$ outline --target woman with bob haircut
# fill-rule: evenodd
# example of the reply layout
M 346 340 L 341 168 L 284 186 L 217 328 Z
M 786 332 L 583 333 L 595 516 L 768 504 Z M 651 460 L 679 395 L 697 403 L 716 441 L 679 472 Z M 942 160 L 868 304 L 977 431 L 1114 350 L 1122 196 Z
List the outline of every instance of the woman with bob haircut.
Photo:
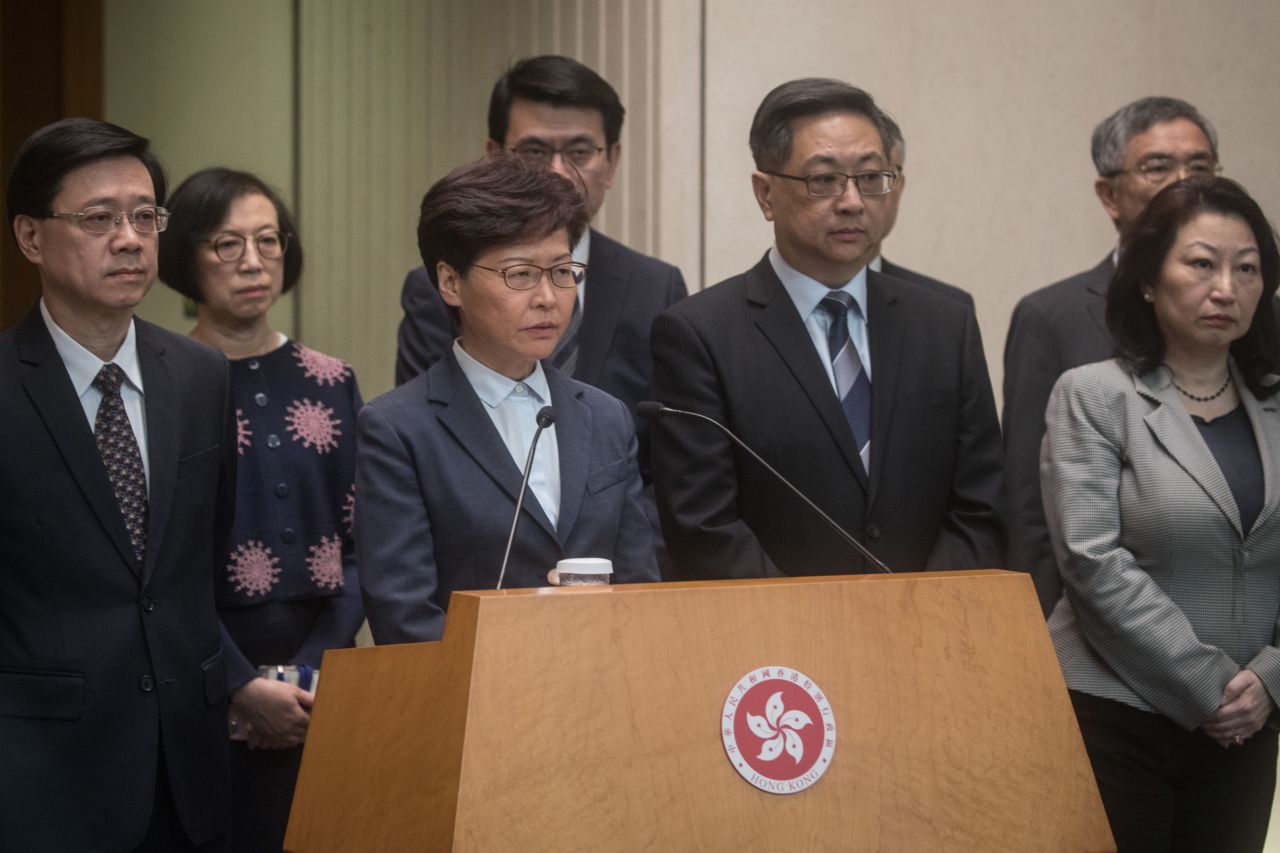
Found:
M 1168 186 L 1152 199 L 1127 240 L 1107 296 L 1107 321 L 1116 346 L 1117 358 L 1067 371 L 1056 384 L 1047 410 L 1041 472 L 1049 529 L 1066 591 L 1050 617 L 1049 627 L 1119 851 L 1259 851 L 1264 846 L 1278 762 L 1276 731 L 1265 725 L 1280 696 L 1280 410 L 1277 406 L 1276 323 L 1272 309 L 1280 268 L 1274 232 L 1259 207 L 1240 186 L 1224 178 L 1193 178 Z
M 171 222 L 159 249 L 160 276 L 169 286 L 196 302 L 197 321 L 189 336 L 221 351 L 229 360 L 236 406 L 238 458 L 235 520 L 227 552 L 220 556 L 215 583 L 229 681 L 233 803 L 227 849 L 240 851 L 281 850 L 321 659 L 325 649 L 352 646 L 363 617 L 351 528 L 355 455 L 354 426 L 361 399 L 350 365 L 297 343 L 271 328 L 268 312 L 281 295 L 294 287 L 302 270 L 302 247 L 288 209 L 274 191 L 254 175 L 222 168 L 208 168 L 189 177 L 170 198 Z
M 555 421 L 539 439 L 503 586 L 546 586 L 548 571 L 566 556 L 611 559 L 615 582 L 659 580 L 649 523 L 643 509 L 634 424 L 624 405 L 604 392 L 560 374 L 547 360 L 573 317 L 578 284 L 588 272 L 570 253 L 589 221 L 581 196 L 569 181 L 542 166 L 513 156 L 499 155 L 458 168 L 435 184 L 422 199 L 418 244 L 428 274 L 462 331 L 450 350 L 425 373 L 367 404 L 358 418 L 356 536 L 365 606 L 376 643 L 440 640 L 451 591 L 496 587 L 525 466 L 541 410 L 552 406 Z

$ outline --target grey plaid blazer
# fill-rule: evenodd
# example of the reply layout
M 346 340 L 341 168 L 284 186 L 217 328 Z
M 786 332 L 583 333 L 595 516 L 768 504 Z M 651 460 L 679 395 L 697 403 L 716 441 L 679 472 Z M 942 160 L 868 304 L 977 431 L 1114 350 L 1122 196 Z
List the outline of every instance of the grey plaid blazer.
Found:
M 1265 505 L 1247 537 L 1242 535 L 1238 510 L 1224 475 L 1180 401 L 1165 367 L 1137 377 L 1113 360 L 1071 369 L 1056 382 L 1047 411 L 1047 432 L 1041 450 L 1041 478 L 1049 530 L 1066 591 L 1047 623 L 1069 688 L 1164 714 L 1190 731 L 1217 708 L 1226 683 L 1245 665 L 1257 674 L 1273 699 L 1280 698 L 1280 651 L 1277 647 L 1277 617 L 1280 612 L 1280 413 L 1275 397 L 1258 400 L 1248 391 L 1234 365 L 1230 365 L 1257 440 L 1265 477 Z

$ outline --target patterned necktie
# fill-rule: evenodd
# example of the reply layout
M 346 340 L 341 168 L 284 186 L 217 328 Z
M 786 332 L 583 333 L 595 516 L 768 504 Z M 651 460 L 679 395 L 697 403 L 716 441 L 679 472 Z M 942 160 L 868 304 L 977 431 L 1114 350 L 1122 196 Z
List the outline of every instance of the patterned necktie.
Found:
M 579 301 L 575 295 L 571 320 L 565 331 L 550 357 L 551 364 L 564 375 L 572 377 L 576 368 L 579 353 L 578 334 L 581 324 L 581 311 L 579 307 Z
M 851 307 L 858 311 L 852 296 L 842 291 L 833 291 L 822 299 L 820 305 L 829 315 L 831 320 L 828 332 L 828 346 L 839 398 L 846 417 L 850 425 L 865 470 L 869 471 L 871 428 L 871 385 L 858 352 L 851 339 L 848 328 L 848 313 Z
M 99 451 L 111 483 L 139 565 L 144 562 L 147 530 L 148 510 L 145 474 L 139 449 L 125 410 L 120 388 L 125 376 L 123 370 L 112 362 L 103 366 L 93 383 L 103 394 L 96 416 L 94 431 Z

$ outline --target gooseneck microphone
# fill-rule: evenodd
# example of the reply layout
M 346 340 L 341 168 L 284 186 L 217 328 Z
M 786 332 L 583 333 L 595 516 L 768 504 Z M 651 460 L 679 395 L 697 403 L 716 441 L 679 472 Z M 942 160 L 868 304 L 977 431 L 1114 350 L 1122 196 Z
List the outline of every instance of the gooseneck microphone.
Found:
M 551 406 L 544 406 L 536 414 L 537 429 L 532 439 L 524 470 L 515 510 L 502 562 L 498 581 L 495 589 L 502 590 L 505 574 L 512 548 L 516 531 L 521 514 L 522 505 L 529 483 L 534 456 L 539 438 L 543 431 L 554 424 L 555 418 L 555 412 Z
M 754 459 L 766 470 L 789 489 L 809 507 L 846 542 L 879 571 L 883 573 L 892 573 L 891 569 L 882 562 L 867 548 L 821 509 L 807 496 L 723 424 L 710 417 L 694 412 L 670 408 L 657 401 L 646 401 L 638 403 L 635 410 L 638 417 L 657 420 L 669 415 L 693 418 L 707 423 L 717 428 Z

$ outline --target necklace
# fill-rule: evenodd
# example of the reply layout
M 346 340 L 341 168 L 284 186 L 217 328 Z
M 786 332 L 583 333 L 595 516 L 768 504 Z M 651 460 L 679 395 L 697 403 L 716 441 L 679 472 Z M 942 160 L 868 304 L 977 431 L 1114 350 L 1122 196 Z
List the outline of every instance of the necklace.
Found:
M 1171 374 L 1170 380 L 1176 390 L 1189 399 L 1198 402 L 1209 402 L 1214 400 L 1221 396 L 1231 384 L 1232 380 L 1231 374 L 1228 372 L 1227 376 L 1222 385 L 1215 393 L 1207 396 L 1199 396 L 1191 393 L 1184 389 L 1174 381 Z

